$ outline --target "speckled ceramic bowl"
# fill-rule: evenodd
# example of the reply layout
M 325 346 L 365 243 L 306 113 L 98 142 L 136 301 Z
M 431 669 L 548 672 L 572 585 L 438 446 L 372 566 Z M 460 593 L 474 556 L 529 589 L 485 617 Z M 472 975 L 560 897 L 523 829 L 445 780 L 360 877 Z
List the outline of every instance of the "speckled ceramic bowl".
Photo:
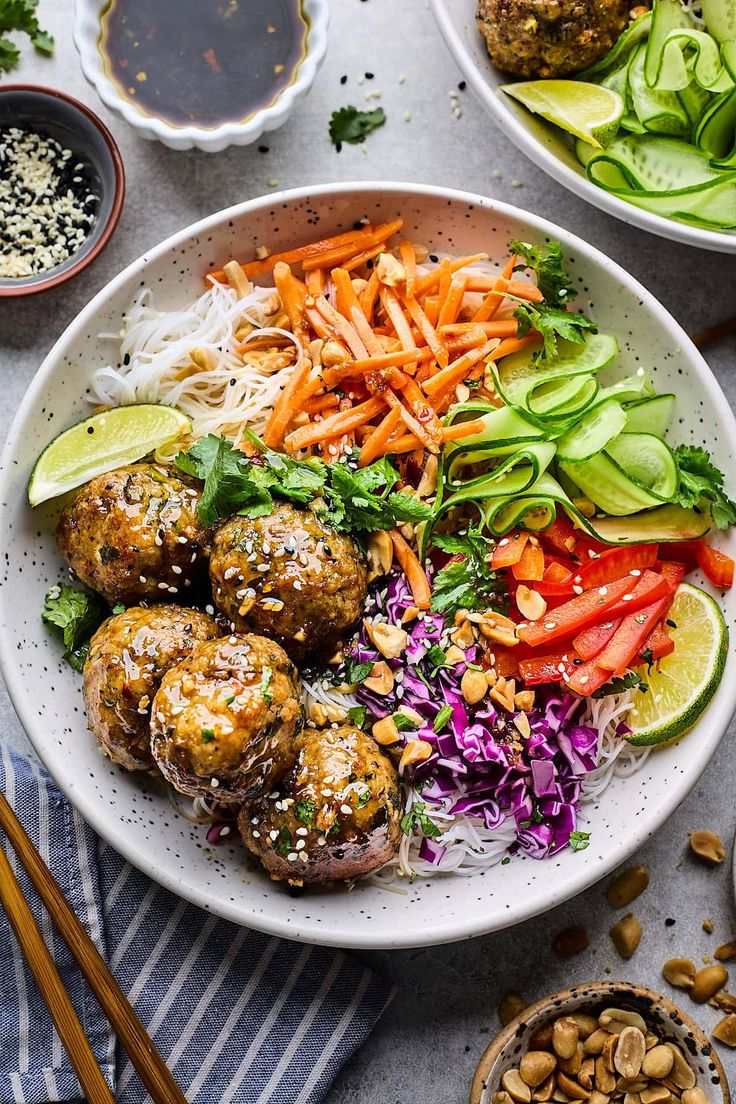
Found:
M 540 862 L 522 857 L 479 876 L 422 878 L 395 894 L 368 884 L 294 896 L 247 863 L 243 850 L 230 836 L 222 847 L 208 847 L 203 828 L 177 815 L 158 782 L 124 773 L 100 756 L 84 720 L 79 677 L 62 659 L 58 643 L 39 618 L 46 589 L 65 575 L 52 538 L 58 505 L 53 503 L 32 512 L 26 504 L 26 483 L 38 453 L 54 435 L 88 413 L 84 395 L 92 367 L 117 361 L 116 344 L 99 335 L 119 332 L 122 315 L 141 287 L 152 287 L 159 308 L 183 304 L 201 294 L 203 272 L 233 256 L 246 257 L 261 243 L 277 250 L 349 228 L 363 215 L 383 222 L 401 213 L 409 237 L 439 250 L 505 256 L 511 236 L 533 241 L 560 239 L 576 279 L 580 306 L 595 317 L 601 329 L 618 334 L 622 352 L 610 374 L 629 375 L 645 364 L 661 390 L 678 393 L 673 439 L 707 445 L 721 469 L 733 472 L 736 425 L 725 398 L 698 351 L 663 307 L 619 266 L 569 232 L 519 210 L 477 196 L 425 186 L 379 182 L 331 185 L 270 195 L 215 214 L 154 247 L 122 272 L 77 316 L 49 354 L 28 390 L 5 445 L 0 483 L 5 561 L 0 596 L 0 660 L 16 709 L 39 754 L 66 793 L 96 830 L 135 864 L 175 892 L 229 919 L 283 936 L 334 945 L 384 948 L 442 943 L 509 926 L 564 901 L 611 871 L 664 822 L 698 779 L 717 746 L 736 705 L 736 653 L 731 651 L 722 683 L 703 719 L 684 741 L 656 751 L 635 777 L 615 780 L 589 814 L 590 847 Z M 735 623 L 736 593 L 722 600 L 730 624 Z
M 713 1045 L 701 1029 L 680 1009 L 668 999 L 646 988 L 621 981 L 604 981 L 576 985 L 560 991 L 533 1004 L 500 1032 L 485 1051 L 478 1065 L 470 1090 L 470 1104 L 492 1104 L 493 1094 L 500 1089 L 501 1077 L 506 1070 L 517 1066 L 522 1055 L 529 1047 L 529 1040 L 536 1030 L 562 1015 L 583 1011 L 598 1014 L 606 1007 L 623 1008 L 637 1012 L 663 1040 L 678 1044 L 689 1060 L 697 1079 L 696 1083 L 705 1093 L 711 1104 L 730 1104 L 731 1097 L 724 1069 Z
M 722 231 L 691 225 L 640 209 L 591 182 L 576 157 L 568 136 L 560 129 L 528 111 L 519 103 L 501 91 L 501 86 L 513 79 L 493 66 L 476 24 L 477 0 L 429 0 L 440 32 L 468 83 L 490 116 L 508 138 L 537 165 L 565 187 L 589 203 L 629 224 L 666 238 L 700 248 L 729 253 L 736 253 L 736 231 Z M 489 155 L 493 148 L 493 137 L 489 136 Z

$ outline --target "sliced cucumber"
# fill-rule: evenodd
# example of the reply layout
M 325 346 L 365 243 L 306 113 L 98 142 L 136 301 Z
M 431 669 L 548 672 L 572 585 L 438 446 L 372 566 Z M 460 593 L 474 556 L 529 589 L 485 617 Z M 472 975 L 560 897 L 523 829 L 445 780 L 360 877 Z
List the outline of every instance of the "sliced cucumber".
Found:
M 659 505 L 662 500 L 648 491 L 646 487 L 633 480 L 609 455 L 602 453 L 588 460 L 572 465 L 561 462 L 559 466 L 572 479 L 576 482 L 586 496 L 598 507 L 607 514 L 614 516 L 626 516 Z
M 665 442 L 652 433 L 623 433 L 608 445 L 607 454 L 627 475 L 633 481 L 660 500 L 670 500 L 675 495 L 679 481 L 679 471 L 673 452 Z
M 557 461 L 569 464 L 574 464 L 588 459 L 603 451 L 623 430 L 627 421 L 627 416 L 622 406 L 614 400 L 609 400 L 585 415 L 575 427 L 557 441 Z M 574 473 L 570 471 L 570 476 L 574 481 Z
M 594 519 L 596 536 L 607 543 L 622 544 L 649 542 L 657 542 L 664 543 L 698 539 L 706 534 L 710 528 L 710 520 L 707 513 L 689 510 L 674 504 L 668 503 L 651 510 L 646 511 L 624 518 L 610 518 Z
M 505 357 L 498 365 L 493 364 L 492 369 L 497 389 L 506 403 L 526 412 L 534 413 L 535 394 L 543 387 L 539 401 L 541 410 L 548 415 L 554 415 L 557 409 L 550 397 L 550 390 L 547 385 L 551 383 L 560 384 L 557 406 L 563 409 L 578 392 L 567 386 L 570 380 L 575 377 L 595 374 L 612 362 L 618 351 L 618 343 L 613 336 L 601 334 L 591 334 L 581 343 L 560 341 L 558 355 L 549 361 L 536 363 L 528 350 Z
M 654 0 L 651 26 L 645 51 L 644 77 L 649 88 L 662 87 L 674 90 L 685 87 L 689 82 L 689 77 L 681 51 L 677 50 L 668 57 L 666 48 L 671 32 L 681 29 L 694 29 L 695 23 L 678 0 Z M 667 76 L 669 80 L 678 79 L 681 83 L 666 83 L 660 86 L 659 82 L 665 62 L 667 66 Z M 678 55 L 682 66 L 681 70 L 677 63 Z
M 736 87 L 730 91 L 718 97 L 702 116 L 694 131 L 694 143 L 712 159 L 725 158 L 734 147 L 736 136 Z
M 714 180 L 723 181 L 723 175 L 711 166 L 708 156 L 693 146 L 676 139 L 652 135 L 619 137 L 604 151 L 595 152 L 586 160 L 589 178 L 608 186 L 608 182 L 599 178 L 599 166 L 612 165 L 618 169 L 627 186 L 649 193 L 668 193 L 696 187 Z
M 708 31 L 720 44 L 736 40 L 736 8 L 731 0 L 701 0 L 701 11 Z
M 665 436 L 673 415 L 676 399 L 674 394 L 663 394 L 633 402 L 625 407 L 626 421 L 625 433 L 649 433 L 663 439 Z
M 701 86 L 693 79 L 686 87 L 678 91 L 677 95 L 693 126 L 697 125 L 713 99 L 713 94 Z
M 601 388 L 596 400 L 597 403 L 606 401 L 610 398 L 615 398 L 620 402 L 624 404 L 638 401 L 646 397 L 654 396 L 654 388 L 647 374 L 642 368 L 636 375 L 624 378 L 605 388 Z
M 673 90 L 661 90 L 649 86 L 645 76 L 645 61 L 647 50 L 643 47 L 639 47 L 631 63 L 629 70 L 629 88 L 634 111 L 640 121 L 648 131 L 679 137 L 685 137 L 690 132 L 690 122 L 687 113 Z M 679 4 L 679 0 L 674 1 Z

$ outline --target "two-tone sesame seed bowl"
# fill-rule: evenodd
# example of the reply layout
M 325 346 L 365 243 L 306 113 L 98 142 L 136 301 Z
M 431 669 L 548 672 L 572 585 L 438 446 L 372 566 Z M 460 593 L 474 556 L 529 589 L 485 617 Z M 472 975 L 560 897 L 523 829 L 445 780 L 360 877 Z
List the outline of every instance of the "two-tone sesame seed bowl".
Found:
M 102 122 L 83 104 L 59 91 L 30 85 L 17 84 L 0 87 L 0 297 L 12 297 L 38 293 L 64 283 L 89 265 L 107 244 L 117 224 L 123 204 L 125 187 L 122 160 L 113 138 Z

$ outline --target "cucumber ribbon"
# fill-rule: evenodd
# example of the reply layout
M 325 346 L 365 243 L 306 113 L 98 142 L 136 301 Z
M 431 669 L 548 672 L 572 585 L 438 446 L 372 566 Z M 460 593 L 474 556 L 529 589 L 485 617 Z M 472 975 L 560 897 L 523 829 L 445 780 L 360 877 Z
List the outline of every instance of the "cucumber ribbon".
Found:
M 482 428 L 477 434 L 449 443 L 440 459 L 436 502 L 432 520 L 424 527 L 423 546 L 428 548 L 433 527 L 454 509 L 475 514 L 483 528 L 496 539 L 518 526 L 535 531 L 550 526 L 561 508 L 579 528 L 603 543 L 618 544 L 694 539 L 707 533 L 711 523 L 707 509 L 684 509 L 674 502 L 679 483 L 679 471 L 675 455 L 663 439 L 676 404 L 674 394 L 656 395 L 645 371 L 602 387 L 596 375 L 616 357 L 617 341 L 608 335 L 594 334 L 581 343 L 560 342 L 558 355 L 552 361 L 535 361 L 529 351 L 517 353 L 492 366 L 497 390 L 505 406 L 472 400 L 452 408 L 444 423 L 481 420 Z
M 605 58 L 578 76 L 582 80 L 600 83 L 617 91 L 624 101 L 625 111 L 617 137 L 602 151 L 578 140 L 575 151 L 590 180 L 610 193 L 647 211 L 715 229 L 736 229 L 736 6 L 732 0 L 703 0 L 701 23 L 677 0 L 654 0 L 653 11 L 642 15 L 628 27 Z

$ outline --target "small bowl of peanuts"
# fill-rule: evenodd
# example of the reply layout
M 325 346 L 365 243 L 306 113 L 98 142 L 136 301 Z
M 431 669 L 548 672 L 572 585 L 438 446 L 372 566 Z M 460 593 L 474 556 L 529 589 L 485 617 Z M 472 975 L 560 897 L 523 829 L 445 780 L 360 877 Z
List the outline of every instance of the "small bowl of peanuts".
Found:
M 530 1005 L 500 1032 L 484 1053 L 477 1068 L 470 1094 L 470 1104 L 644 1104 L 730 1104 L 731 1096 L 722 1064 L 706 1034 L 669 999 L 632 983 L 603 981 L 575 985 Z

